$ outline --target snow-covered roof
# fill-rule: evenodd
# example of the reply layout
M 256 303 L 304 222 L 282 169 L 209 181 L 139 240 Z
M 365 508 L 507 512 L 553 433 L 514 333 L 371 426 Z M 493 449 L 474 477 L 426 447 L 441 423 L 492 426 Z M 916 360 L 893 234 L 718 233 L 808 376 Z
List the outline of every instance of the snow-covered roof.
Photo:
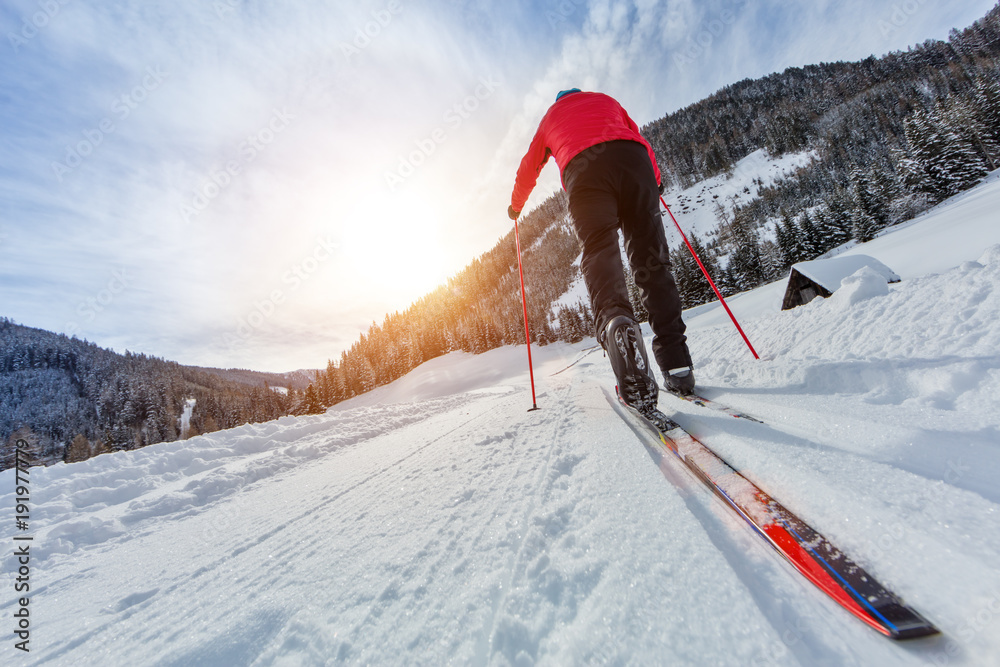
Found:
M 793 265 L 792 269 L 832 292 L 839 288 L 843 279 L 853 274 L 864 267 L 870 267 L 884 277 L 887 282 L 891 283 L 900 281 L 900 277 L 882 262 L 868 255 L 854 254 L 801 262 Z

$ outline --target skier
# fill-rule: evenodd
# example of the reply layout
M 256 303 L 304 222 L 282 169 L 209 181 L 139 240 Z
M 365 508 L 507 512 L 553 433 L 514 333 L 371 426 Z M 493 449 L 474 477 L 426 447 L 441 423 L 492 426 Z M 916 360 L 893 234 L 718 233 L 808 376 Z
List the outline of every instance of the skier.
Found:
M 652 149 L 625 110 L 610 96 L 575 88 L 559 92 L 540 124 L 518 170 L 507 215 L 516 221 L 550 155 L 556 157 L 576 232 L 583 248 L 581 268 L 595 314 L 597 338 L 608 354 L 624 401 L 645 413 L 657 406 L 658 388 L 649 365 L 641 332 L 631 307 L 619 249 L 618 230 L 622 230 L 628 259 L 654 334 L 652 349 L 669 391 L 684 395 L 693 393 L 695 381 L 681 314 L 681 302 L 672 272 L 657 196 L 662 193 L 661 176 Z

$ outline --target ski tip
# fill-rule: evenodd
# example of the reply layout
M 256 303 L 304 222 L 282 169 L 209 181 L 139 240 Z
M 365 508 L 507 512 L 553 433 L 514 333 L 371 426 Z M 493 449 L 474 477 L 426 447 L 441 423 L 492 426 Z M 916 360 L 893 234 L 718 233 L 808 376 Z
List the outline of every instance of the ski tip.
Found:
M 890 634 L 890 637 L 895 640 L 901 641 L 925 638 L 940 635 L 940 631 L 932 625 L 926 624 L 907 629 Z
M 925 638 L 941 634 L 936 627 L 912 609 L 898 602 L 887 607 L 883 607 L 879 609 L 883 627 L 886 634 L 894 640 L 905 640 Z

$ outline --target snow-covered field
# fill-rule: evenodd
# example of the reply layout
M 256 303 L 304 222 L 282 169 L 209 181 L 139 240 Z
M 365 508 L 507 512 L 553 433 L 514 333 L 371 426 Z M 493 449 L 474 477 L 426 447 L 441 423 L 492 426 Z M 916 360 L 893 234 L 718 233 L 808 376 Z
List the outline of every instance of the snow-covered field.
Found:
M 765 287 L 732 300 L 763 360 L 755 362 L 718 307 L 704 306 L 688 314 L 690 340 L 703 393 L 766 420 L 766 425 L 736 420 L 663 396 L 661 407 L 831 540 L 943 631 L 943 637 L 898 644 L 877 635 L 803 580 L 680 468 L 661 470 L 613 400 L 611 368 L 592 342 L 534 348 L 540 410 L 532 413 L 524 348 L 503 348 L 478 356 L 454 354 L 428 362 L 403 379 L 315 416 L 279 420 L 30 472 L 30 530 L 16 532 L 14 472 L 0 473 L 0 505 L 4 566 L 0 614 L 7 622 L 0 658 L 3 664 L 284 665 L 343 664 L 1000 665 L 1000 256 L 1000 177 L 995 173 L 985 185 L 854 251 L 877 257 L 905 279 L 892 287 L 868 273 L 853 275 L 833 297 L 779 313 L 782 284 Z M 15 535 L 30 535 L 30 654 L 15 650 Z

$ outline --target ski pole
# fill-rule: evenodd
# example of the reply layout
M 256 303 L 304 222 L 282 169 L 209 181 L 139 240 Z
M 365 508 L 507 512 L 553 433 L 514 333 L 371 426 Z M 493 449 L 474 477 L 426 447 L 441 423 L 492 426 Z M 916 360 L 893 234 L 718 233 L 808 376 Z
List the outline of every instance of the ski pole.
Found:
M 713 290 L 740 334 L 756 360 L 760 358 L 751 343 L 714 282 L 683 231 L 663 197 L 661 195 L 660 200 L 695 260 L 711 286 Z
M 526 296 L 524 280 L 517 217 L 514 221 L 515 240 L 518 259 L 518 268 L 525 328 L 530 381 L 531 385 L 533 407 L 527 411 L 539 410 L 536 399 L 530 343 L 530 336 L 528 320 L 528 313 L 526 303 Z

